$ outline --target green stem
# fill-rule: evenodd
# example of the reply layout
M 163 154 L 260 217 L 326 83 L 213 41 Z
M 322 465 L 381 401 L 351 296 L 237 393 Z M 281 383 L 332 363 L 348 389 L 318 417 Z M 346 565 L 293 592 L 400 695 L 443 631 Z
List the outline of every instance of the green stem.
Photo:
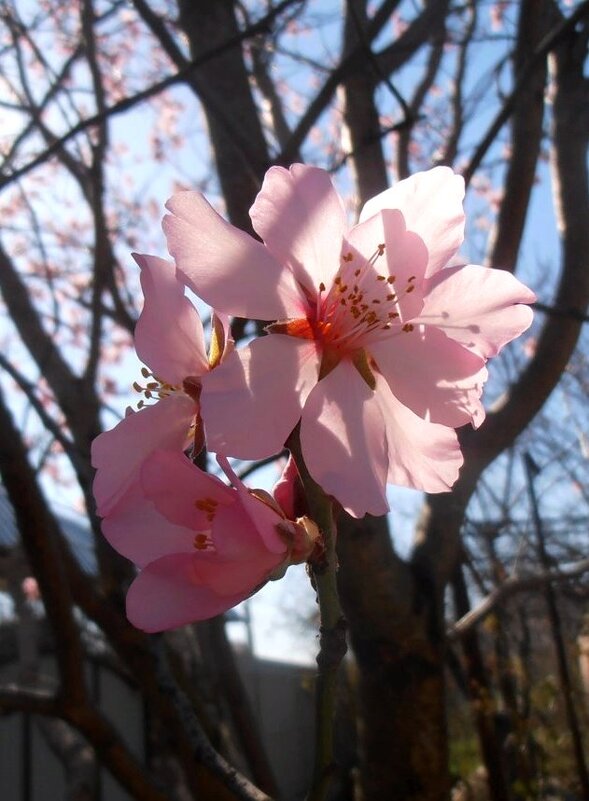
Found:
M 317 525 L 321 534 L 323 549 L 319 557 L 310 562 L 313 583 L 316 591 L 320 614 L 320 635 L 319 652 L 317 656 L 318 672 L 316 686 L 316 702 L 315 759 L 311 787 L 305 801 L 324 801 L 334 772 L 333 747 L 334 716 L 336 704 L 337 678 L 339 666 L 346 652 L 346 626 L 340 606 L 337 585 L 336 529 L 333 516 L 333 502 L 309 474 L 301 453 L 298 428 L 294 430 L 287 444 L 295 460 L 303 485 L 311 517 Z

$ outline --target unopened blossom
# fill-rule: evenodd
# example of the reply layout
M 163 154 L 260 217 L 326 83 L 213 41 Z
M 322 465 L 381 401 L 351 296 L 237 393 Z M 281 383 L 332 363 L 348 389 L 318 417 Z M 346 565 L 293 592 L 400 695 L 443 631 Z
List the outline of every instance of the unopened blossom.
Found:
M 211 348 L 207 355 L 202 323 L 197 311 L 185 295 L 185 285 L 176 277 L 175 268 L 171 262 L 152 256 L 134 254 L 141 271 L 141 284 L 145 300 L 143 309 L 136 325 L 134 341 L 137 355 L 146 366 L 142 371 L 144 381 L 133 385 L 141 396 L 137 411 L 132 411 L 113 429 L 98 436 L 92 444 L 92 464 L 97 470 L 93 488 L 98 513 L 103 517 L 109 513 L 137 479 L 138 472 L 144 460 L 156 448 L 176 448 L 181 451 L 194 445 L 197 452 L 202 446 L 202 427 L 200 421 L 200 396 L 203 377 L 221 361 L 231 344 L 226 319 L 214 315 Z
M 169 249 L 188 285 L 207 302 L 229 314 L 275 322 L 267 327 L 267 334 L 232 354 L 206 385 L 202 398 L 208 448 L 242 458 L 261 458 L 279 450 L 299 421 L 303 458 L 313 478 L 354 516 L 387 512 L 386 481 L 431 492 L 447 491 L 456 480 L 462 461 L 455 428 L 469 422 L 477 427 L 485 417 L 480 397 L 487 374 L 485 361 L 531 324 L 533 293 L 507 272 L 474 265 L 449 266 L 464 237 L 463 179 L 444 166 L 414 175 L 368 201 L 356 226 L 348 228 L 342 203 L 325 171 L 297 164 L 290 169 L 271 167 L 249 215 L 260 242 L 226 223 L 198 192 L 183 192 L 172 197 L 164 223 Z
M 262 491 L 249 491 L 234 473 L 226 459 L 219 457 L 219 463 L 233 486 L 228 486 L 219 479 L 202 471 L 177 451 L 155 451 L 142 467 L 140 481 L 103 522 L 103 532 L 115 549 L 134 562 L 141 570 L 127 594 L 127 616 L 135 626 L 149 632 L 160 631 L 217 615 L 246 599 L 270 579 L 281 577 L 289 565 L 306 559 L 315 545 L 316 527 L 308 520 L 289 521 L 272 496 Z

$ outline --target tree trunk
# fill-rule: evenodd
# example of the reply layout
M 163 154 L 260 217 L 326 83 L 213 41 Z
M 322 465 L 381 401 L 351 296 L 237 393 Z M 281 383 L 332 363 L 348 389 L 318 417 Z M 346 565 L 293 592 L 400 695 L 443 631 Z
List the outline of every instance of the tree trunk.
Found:
M 444 649 L 441 620 L 441 605 L 431 586 L 416 578 L 408 567 L 394 554 L 385 519 L 367 518 L 360 523 L 346 516 L 339 520 L 340 593 L 345 613 L 350 625 L 351 642 L 358 665 L 360 768 L 363 801 L 443 801 L 448 798 L 450 786 L 445 700 Z

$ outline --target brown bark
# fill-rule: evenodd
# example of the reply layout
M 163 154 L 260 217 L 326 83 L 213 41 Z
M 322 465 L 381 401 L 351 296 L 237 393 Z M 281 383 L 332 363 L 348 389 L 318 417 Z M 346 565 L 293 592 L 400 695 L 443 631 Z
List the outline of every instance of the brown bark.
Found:
M 370 197 L 386 188 L 388 184 L 386 165 L 382 153 L 380 120 L 373 96 L 380 77 L 376 73 L 367 33 L 366 0 L 350 0 L 347 5 L 347 11 L 344 34 L 344 49 L 346 54 L 363 47 L 365 51 L 363 62 L 344 82 L 345 102 L 344 118 L 349 131 L 351 147 L 353 157 L 351 161 L 360 206 Z
M 361 783 L 364 801 L 404 801 L 442 801 L 447 798 L 450 787 L 448 768 L 444 678 L 444 642 L 434 588 L 410 570 L 394 553 L 385 520 L 373 518 L 357 521 L 347 517 L 340 519 L 338 551 L 340 560 L 339 583 L 342 602 L 349 625 L 351 642 L 358 666 L 359 724 Z
M 270 163 L 267 147 L 252 94 L 241 48 L 236 47 L 206 62 L 195 76 L 194 81 L 202 101 L 209 129 L 212 148 L 221 187 L 227 206 L 228 216 L 232 223 L 246 231 L 252 230 L 248 210 L 260 188 L 263 175 Z M 192 55 L 196 57 L 239 32 L 233 0 L 218 0 L 214 3 L 204 0 L 179 0 L 180 23 L 189 39 Z
M 505 181 L 504 196 L 489 247 L 489 265 L 514 271 L 523 232 L 531 193 L 535 179 L 537 162 L 543 135 L 544 101 L 544 91 L 547 74 L 547 61 L 545 57 L 536 64 L 520 93 L 511 121 L 511 155 Z M 517 42 L 515 51 L 514 70 L 516 79 L 533 58 L 534 50 L 548 31 L 552 8 L 550 0 L 524 0 L 520 6 Z
M 502 754 L 495 724 L 495 705 L 490 681 L 485 667 L 476 629 L 472 628 L 461 640 L 468 679 L 468 694 L 478 734 L 482 757 L 486 768 L 491 801 L 507 801 L 510 796 L 505 773 Z M 458 566 L 453 581 L 453 590 L 456 615 L 462 618 L 470 609 L 468 591 L 462 567 Z
M 236 664 L 234 653 L 225 633 L 225 622 L 222 616 L 199 624 L 199 637 L 204 647 L 203 649 L 212 662 L 210 666 L 216 678 L 216 691 L 219 697 L 224 697 L 229 707 L 230 715 L 239 745 L 251 772 L 254 782 L 263 790 L 273 796 L 278 796 L 278 788 L 266 753 L 262 744 L 261 738 L 248 697 Z

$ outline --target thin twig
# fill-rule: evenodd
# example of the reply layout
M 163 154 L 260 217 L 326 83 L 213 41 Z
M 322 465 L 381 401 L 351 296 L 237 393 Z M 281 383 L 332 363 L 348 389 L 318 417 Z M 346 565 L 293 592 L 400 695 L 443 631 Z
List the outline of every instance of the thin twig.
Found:
M 64 145 L 88 128 L 102 125 L 106 119 L 127 111 L 176 84 L 186 81 L 199 67 L 248 39 L 254 37 L 270 28 L 274 20 L 286 8 L 299 0 L 283 0 L 262 18 L 248 28 L 198 57 L 194 59 L 184 68 L 131 97 L 126 98 L 108 107 L 101 113 L 95 114 L 79 122 L 66 133 L 25 165 L 0 179 L 0 190 L 27 174 L 61 151 Z
M 316 719 L 314 764 L 312 782 L 306 801 L 325 801 L 335 771 L 333 742 L 338 670 L 347 650 L 346 637 L 346 625 L 340 605 L 337 585 L 336 530 L 333 515 L 333 502 L 310 475 L 304 462 L 297 427 L 287 442 L 297 466 L 305 492 L 310 514 L 320 531 L 322 543 L 322 552 L 310 562 L 313 583 L 316 590 L 320 613 L 319 652 L 317 656 L 318 671 L 315 698 Z
M 551 583 L 569 581 L 580 576 L 589 571 L 589 559 L 585 559 L 575 564 L 526 576 L 511 576 L 487 595 L 479 604 L 462 617 L 448 629 L 447 635 L 450 640 L 456 640 L 465 635 L 508 599 L 519 592 L 530 591 Z
M 562 38 L 582 20 L 589 12 L 589 0 L 585 0 L 577 7 L 573 13 L 558 25 L 540 42 L 531 58 L 523 69 L 511 93 L 506 99 L 502 107 L 489 127 L 466 168 L 462 173 L 467 187 L 480 165 L 487 152 L 495 140 L 499 132 L 514 111 L 517 99 L 537 65 L 541 61 L 555 48 Z

